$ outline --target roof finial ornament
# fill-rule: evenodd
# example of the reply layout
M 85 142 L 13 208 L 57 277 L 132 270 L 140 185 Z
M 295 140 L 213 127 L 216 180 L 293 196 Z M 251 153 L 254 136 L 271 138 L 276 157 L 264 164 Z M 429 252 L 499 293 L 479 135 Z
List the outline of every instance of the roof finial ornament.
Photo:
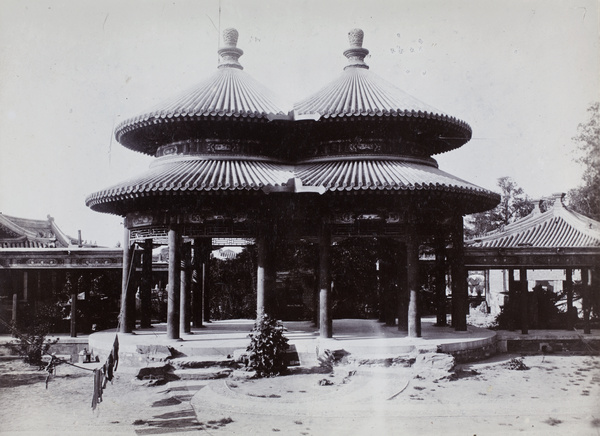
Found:
M 239 34 L 237 30 L 233 28 L 228 28 L 223 31 L 223 46 L 219 47 L 218 54 L 222 57 L 218 68 L 234 68 L 243 69 L 242 65 L 238 61 L 239 57 L 243 55 L 243 51 L 237 47 L 238 38 Z
M 348 57 L 349 63 L 345 68 L 362 68 L 369 69 L 368 65 L 365 64 L 364 59 L 369 53 L 369 50 L 362 47 L 364 36 L 364 32 L 360 29 L 356 28 L 349 31 L 348 36 L 350 44 L 350 48 L 344 51 L 344 56 Z

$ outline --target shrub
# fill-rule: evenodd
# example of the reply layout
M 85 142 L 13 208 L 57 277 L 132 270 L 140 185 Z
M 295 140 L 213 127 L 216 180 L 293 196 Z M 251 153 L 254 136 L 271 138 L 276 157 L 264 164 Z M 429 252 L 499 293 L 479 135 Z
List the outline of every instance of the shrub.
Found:
M 48 326 L 44 324 L 40 325 L 35 325 L 28 328 L 23 332 L 19 332 L 17 339 L 9 344 L 9 346 L 14 352 L 23 357 L 24 362 L 42 369 L 45 365 L 42 360 L 42 356 L 48 353 L 50 347 L 58 342 L 58 339 L 52 340 L 46 338 L 48 331 Z
M 248 360 L 246 367 L 255 371 L 259 377 L 279 375 L 287 368 L 285 357 L 288 347 L 288 339 L 283 335 L 284 327 L 280 322 L 266 315 L 257 320 L 252 331 L 249 336 L 251 341 L 247 348 Z

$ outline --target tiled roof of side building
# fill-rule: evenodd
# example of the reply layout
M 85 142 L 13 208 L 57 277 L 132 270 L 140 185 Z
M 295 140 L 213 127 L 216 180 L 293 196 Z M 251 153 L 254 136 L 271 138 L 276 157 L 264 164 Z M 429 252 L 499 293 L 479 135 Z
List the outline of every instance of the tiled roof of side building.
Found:
M 566 248 L 600 247 L 600 222 L 591 219 L 570 210 L 562 204 L 562 193 L 554 196 L 554 202 L 551 208 L 542 214 L 537 207 L 531 214 L 508 225 L 499 231 L 465 242 L 468 245 L 476 247 L 491 247 L 506 248 L 511 247 Z
M 74 239 L 63 233 L 56 225 L 53 218 L 48 215 L 47 220 L 40 220 L 14 217 L 0 213 L 0 248 L 38 248 L 61 247 L 66 247 L 77 242 Z

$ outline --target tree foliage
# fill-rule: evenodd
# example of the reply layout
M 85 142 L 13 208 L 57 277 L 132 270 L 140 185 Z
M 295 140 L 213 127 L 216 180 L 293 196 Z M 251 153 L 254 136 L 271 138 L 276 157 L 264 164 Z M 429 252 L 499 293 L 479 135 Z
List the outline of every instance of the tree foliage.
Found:
M 570 207 L 576 211 L 596 220 L 600 220 L 600 102 L 596 102 L 587 109 L 590 117 L 587 122 L 579 124 L 578 129 L 578 134 L 573 139 L 578 150 L 582 154 L 575 160 L 583 165 L 584 169 L 582 176 L 582 185 L 568 192 L 569 203 Z
M 256 269 L 256 250 L 254 246 L 247 246 L 235 259 L 227 260 L 211 259 L 208 281 L 209 280 L 211 292 L 210 296 L 211 318 L 214 319 L 254 318 L 256 314 L 256 279 L 255 275 Z
M 464 232 L 469 237 L 475 237 L 496 230 L 521 218 L 528 215 L 533 209 L 533 205 L 531 201 L 528 197 L 512 178 L 506 176 L 498 179 L 497 184 L 501 192 L 501 202 L 493 209 L 486 211 L 471 215 L 468 221 L 470 225 Z

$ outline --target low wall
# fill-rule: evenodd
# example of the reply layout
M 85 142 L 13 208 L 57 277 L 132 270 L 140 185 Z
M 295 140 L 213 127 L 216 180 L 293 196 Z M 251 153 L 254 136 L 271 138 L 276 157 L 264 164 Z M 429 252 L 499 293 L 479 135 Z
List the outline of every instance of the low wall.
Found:
M 79 358 L 79 354 L 82 350 L 87 349 L 89 350 L 88 339 L 87 337 L 76 338 L 66 337 L 58 337 L 58 343 L 51 345 L 49 350 L 49 354 L 54 354 L 59 355 L 68 360 L 74 363 L 78 362 Z M 6 337 L 0 343 L 0 356 L 5 358 L 18 357 L 18 356 L 7 343 L 18 341 L 14 338 Z M 54 341 L 57 337 L 47 337 L 47 340 Z

